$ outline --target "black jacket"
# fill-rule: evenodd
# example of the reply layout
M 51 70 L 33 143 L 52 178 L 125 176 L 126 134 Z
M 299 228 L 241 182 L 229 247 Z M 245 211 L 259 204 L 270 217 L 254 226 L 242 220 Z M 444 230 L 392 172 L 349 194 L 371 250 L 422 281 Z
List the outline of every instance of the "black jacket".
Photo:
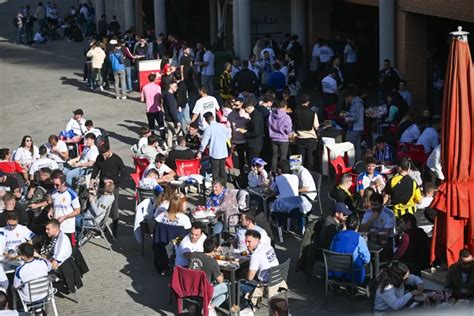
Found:
M 264 127 L 264 122 L 262 114 L 256 109 L 250 114 L 250 119 L 247 124 L 247 131 L 245 135 L 247 142 L 247 146 L 251 148 L 259 148 L 263 147 Z
M 166 92 L 163 97 L 164 112 L 166 113 L 165 118 L 166 122 L 172 122 L 176 125 L 179 121 L 178 112 L 178 105 L 176 99 L 174 95 L 168 92 Z
M 239 92 L 240 93 L 245 91 L 249 92 L 254 93 L 257 91 L 258 87 L 258 79 L 253 71 L 252 71 L 247 68 L 243 68 L 245 69 L 240 70 L 234 77 L 231 83 L 231 85 L 234 89 L 234 90 Z

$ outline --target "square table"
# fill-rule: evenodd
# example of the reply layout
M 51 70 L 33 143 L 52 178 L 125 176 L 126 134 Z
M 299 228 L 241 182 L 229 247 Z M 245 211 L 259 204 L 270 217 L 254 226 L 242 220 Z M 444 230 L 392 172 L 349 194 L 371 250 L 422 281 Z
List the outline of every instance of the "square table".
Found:
M 235 296 L 237 295 L 237 290 L 236 288 L 237 284 L 236 279 L 236 271 L 241 269 L 242 267 L 250 262 L 250 257 L 248 256 L 246 257 L 239 257 L 239 260 L 238 265 L 230 264 L 227 265 L 219 264 L 219 267 L 221 271 L 230 273 L 230 283 L 231 281 L 230 289 L 231 293 L 229 294 L 231 297 L 231 304 L 232 306 L 238 303 L 239 298 Z M 220 261 L 217 262 L 220 263 Z
M 369 251 L 374 259 L 374 271 L 375 273 L 374 277 L 377 275 L 380 269 L 380 253 L 383 251 L 384 247 L 376 242 L 372 241 L 367 241 L 367 244 Z
M 253 188 L 247 187 L 247 190 L 251 196 L 256 196 L 262 200 L 263 206 L 263 212 L 267 214 L 267 218 L 270 218 L 270 212 L 268 208 L 268 199 L 274 196 L 271 192 L 262 188 Z

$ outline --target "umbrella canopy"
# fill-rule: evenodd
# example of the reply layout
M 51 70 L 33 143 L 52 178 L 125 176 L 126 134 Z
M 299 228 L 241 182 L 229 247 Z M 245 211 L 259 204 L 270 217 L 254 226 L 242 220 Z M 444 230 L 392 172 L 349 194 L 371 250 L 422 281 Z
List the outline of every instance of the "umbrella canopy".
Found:
M 458 260 L 459 251 L 466 245 L 472 249 L 474 242 L 474 183 L 474 80 L 471 56 L 467 40 L 467 34 L 459 28 L 459 32 L 452 32 L 453 37 L 451 42 L 445 79 L 443 102 L 441 140 L 441 159 L 445 181 L 440 185 L 439 190 L 431 206 L 440 211 L 435 224 L 433 235 L 432 260 L 436 257 L 446 257 L 449 266 Z

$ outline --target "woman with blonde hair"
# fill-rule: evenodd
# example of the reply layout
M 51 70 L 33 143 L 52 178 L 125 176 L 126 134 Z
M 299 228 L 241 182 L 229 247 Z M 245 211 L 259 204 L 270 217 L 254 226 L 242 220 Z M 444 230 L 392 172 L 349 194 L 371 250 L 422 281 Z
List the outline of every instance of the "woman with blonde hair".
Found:
M 170 225 L 182 226 L 186 229 L 191 229 L 191 222 L 188 216 L 184 213 L 184 209 L 186 205 L 186 201 L 183 194 L 175 195 L 170 199 L 168 209 L 157 216 L 155 219 L 158 223 L 164 223 Z
M 167 186 L 164 188 L 164 192 L 163 192 L 157 197 L 155 202 L 156 208 L 154 214 L 155 218 L 163 212 L 167 210 L 169 208 L 170 202 L 173 196 L 177 195 L 177 191 L 175 187 L 171 186 Z

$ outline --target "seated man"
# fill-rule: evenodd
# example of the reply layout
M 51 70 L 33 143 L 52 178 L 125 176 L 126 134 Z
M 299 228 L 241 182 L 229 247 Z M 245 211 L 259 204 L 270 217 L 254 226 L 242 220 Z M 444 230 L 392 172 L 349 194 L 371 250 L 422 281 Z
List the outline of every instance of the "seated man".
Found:
M 270 183 L 270 188 L 279 198 L 292 197 L 298 196 L 299 186 L 299 180 L 297 175 L 291 173 L 289 164 L 287 160 L 280 160 L 277 164 L 276 176 L 274 178 L 271 184 Z
M 357 196 L 353 195 L 349 190 L 351 187 L 353 182 L 351 174 L 345 173 L 347 174 L 342 175 L 340 179 L 339 184 L 334 188 L 330 194 L 336 201 L 336 203 L 342 203 L 346 204 L 348 208 L 352 211 L 356 211 L 357 200 Z
M 94 164 L 99 154 L 99 152 L 95 144 L 96 136 L 92 133 L 88 133 L 85 137 L 85 146 L 83 151 L 80 157 L 77 157 L 67 161 L 69 166 L 65 167 L 63 171 L 66 177 L 66 181 L 70 187 L 72 186 L 74 178 L 78 177 L 85 174 L 87 168 L 91 168 Z
M 52 268 L 52 266 L 50 262 L 42 258 L 35 258 L 34 253 L 34 249 L 32 245 L 28 243 L 21 243 L 18 248 L 20 259 L 24 262 L 21 266 L 17 268 L 15 274 L 13 282 L 13 287 L 17 290 L 23 301 L 28 302 L 37 302 L 45 298 L 44 293 L 40 294 L 30 293 L 28 286 L 24 283 L 43 277 L 47 277 Z
M 295 174 L 298 176 L 299 184 L 299 188 L 298 190 L 300 194 L 304 194 L 311 200 L 311 201 L 315 199 L 317 194 L 315 191 L 316 191 L 316 185 L 314 181 L 313 177 L 307 168 L 303 166 L 292 167 L 293 174 Z M 311 192 L 313 193 L 309 193 L 305 194 L 305 193 L 306 192 Z
M 167 164 L 171 169 L 176 170 L 176 159 L 181 160 L 190 160 L 195 159 L 195 154 L 191 149 L 187 147 L 186 140 L 187 139 L 183 136 L 178 136 L 177 139 L 178 145 L 173 148 L 169 153 L 168 155 Z
M 399 260 L 407 265 L 414 274 L 420 275 L 422 270 L 429 266 L 430 248 L 430 241 L 425 231 L 417 226 L 417 219 L 413 214 L 407 213 L 400 217 L 399 226 L 402 231 L 402 238 L 395 254 L 395 259 Z
M 92 120 L 86 120 L 85 123 L 85 130 L 86 128 L 85 135 L 86 135 L 89 133 L 93 133 L 96 137 L 96 139 L 102 136 L 102 137 L 104 136 L 100 128 L 95 128 Z
M 40 158 L 34 161 L 31 165 L 29 171 L 29 176 L 30 180 L 34 180 L 35 173 L 41 169 L 42 168 L 48 168 L 51 170 L 57 170 L 59 167 L 56 161 L 48 157 L 48 151 L 47 146 L 43 145 L 39 147 L 39 152 Z
M 80 136 L 85 134 L 86 133 L 85 120 L 83 117 L 84 114 L 82 109 L 76 109 L 76 110 L 71 113 L 73 113 L 73 117 L 69 120 L 66 126 L 66 131 L 72 130 L 76 136 Z
M 201 142 L 201 138 L 198 131 L 198 121 L 194 121 L 196 122 L 190 124 L 188 130 L 188 132 L 186 136 L 186 141 L 187 145 L 191 150 L 195 151 L 199 150 Z
M 448 274 L 448 278 L 446 288 L 453 290 L 453 297 L 456 299 L 472 299 L 474 296 L 474 259 L 471 253 L 466 249 L 461 249 L 458 262 L 453 264 L 449 267 Z
M 358 233 L 359 223 L 357 216 L 353 215 L 347 218 L 346 223 L 346 230 L 341 231 L 336 234 L 333 239 L 330 248 L 331 251 L 344 254 L 351 254 L 353 261 L 352 266 L 353 270 L 353 274 L 345 274 L 338 272 L 330 272 L 330 276 L 338 278 L 342 277 L 350 282 L 353 278 L 356 283 L 363 283 L 365 276 L 365 265 L 370 262 L 370 253 L 365 239 Z
M 148 127 L 144 126 L 140 128 L 140 138 L 137 144 L 132 147 L 132 150 L 136 153 L 143 147 L 148 145 L 148 137 L 152 135 L 152 133 L 150 129 Z
M 96 225 L 93 223 L 99 224 L 103 221 L 107 210 L 111 208 L 114 202 L 115 198 L 114 194 L 115 186 L 113 182 L 114 181 L 106 180 L 104 184 L 105 188 L 104 192 L 97 199 L 97 191 L 93 188 L 89 188 L 89 208 L 82 214 L 76 217 L 76 231 L 80 232 L 78 240 L 81 240 L 84 235 L 85 231 L 90 231 L 92 235 L 94 231 L 90 229 L 96 229 Z
M 254 217 L 247 213 L 242 213 L 240 216 L 240 221 L 241 227 L 237 228 L 236 237 L 234 241 L 234 246 L 238 249 L 243 250 L 247 250 L 245 239 L 245 233 L 249 230 L 255 230 L 259 232 L 261 236 L 261 242 L 267 244 L 271 244 L 271 241 L 265 230 L 257 225 Z
M 414 143 L 417 141 L 421 134 L 419 124 L 415 123 L 414 123 L 406 129 L 402 134 L 400 138 L 400 143 Z
M 4 209 L 2 213 L 0 213 L 0 227 L 5 227 L 7 224 L 7 218 L 9 213 L 16 212 L 19 220 L 19 223 L 25 226 L 29 224 L 28 216 L 26 212 L 20 208 L 16 202 L 16 199 L 14 195 L 10 193 L 6 193 L 3 197 L 2 199 L 4 204 Z
M 212 191 L 209 197 L 206 202 L 206 208 L 215 207 L 221 208 L 219 209 L 225 212 L 225 218 L 227 218 L 229 222 L 229 225 L 234 226 L 238 223 L 238 218 L 234 215 L 239 213 L 239 210 L 237 198 L 237 190 L 227 189 L 226 186 L 226 182 L 222 179 L 218 178 L 212 181 Z M 214 233 L 219 233 L 220 231 L 214 227 Z
M 430 154 L 433 150 L 434 148 L 440 144 L 440 137 L 438 132 L 440 123 L 439 119 L 437 119 L 432 121 L 430 126 L 425 127 L 425 128 L 419 137 L 416 144 L 420 144 L 424 146 L 424 149 L 426 154 Z
M 267 171 L 263 168 L 267 164 L 263 159 L 259 158 L 253 158 L 251 162 L 251 169 L 248 175 L 248 184 L 250 188 L 266 188 L 269 182 L 268 175 Z
M 148 172 L 150 169 L 154 169 L 158 172 L 158 176 L 159 176 L 157 180 L 158 184 L 166 183 L 171 181 L 172 180 L 173 180 L 176 175 L 175 171 L 173 171 L 170 167 L 165 164 L 166 159 L 164 155 L 159 153 L 160 154 L 156 154 L 156 156 L 154 159 L 154 163 L 150 163 L 150 164 L 145 170 L 142 178 L 147 176 Z M 154 135 L 150 136 L 151 137 Z
M 375 157 L 377 163 L 387 165 L 392 165 L 396 163 L 397 154 L 396 154 L 395 150 L 392 146 L 387 143 L 386 139 L 382 136 L 378 136 L 375 141 L 376 146 L 374 147 L 373 151 L 374 159 Z
M 274 248 L 270 245 L 261 242 L 261 236 L 259 232 L 255 230 L 249 230 L 245 233 L 246 247 L 252 255 L 248 271 L 246 276 L 246 280 L 251 281 L 255 279 L 260 282 L 264 283 L 268 282 L 269 273 L 269 269 L 279 265 L 279 263 Z M 252 303 L 255 303 L 254 298 L 261 297 L 263 293 L 260 288 L 256 288 L 255 284 L 249 283 L 242 283 L 240 289 L 242 294 L 242 298 L 244 298 L 244 306 L 250 309 L 250 302 L 245 299 L 248 293 L 252 298 Z M 286 284 L 280 284 L 274 288 L 286 287 Z M 272 292 L 268 294 L 271 296 Z M 244 309 L 243 312 L 247 310 Z
M 62 168 L 62 166 L 69 157 L 69 151 L 66 143 L 58 138 L 56 135 L 51 135 L 48 139 L 48 143 L 44 145 L 48 148 L 48 153 L 50 158 L 57 162 L 59 165 L 60 163 L 60 168 Z
M 224 282 L 224 277 L 215 258 L 215 257 L 218 244 L 214 238 L 207 238 L 203 244 L 203 252 L 196 251 L 191 253 L 189 259 L 188 268 L 197 270 L 201 270 L 205 272 L 209 281 L 213 284 L 214 291 L 211 302 L 209 305 L 210 310 L 214 310 L 215 307 L 219 307 L 226 299 L 228 294 L 227 286 Z
M 7 175 L 2 171 L 0 171 L 0 198 L 1 196 L 2 198 L 5 193 L 12 193 L 18 200 L 21 196 L 21 189 L 18 180 L 13 177 Z
M 360 174 L 357 179 L 356 188 L 356 192 L 358 192 L 361 197 L 363 197 L 364 191 L 367 187 L 371 187 L 377 192 L 381 194 L 385 186 L 385 180 L 383 176 L 376 170 L 377 161 L 373 157 L 369 157 L 365 159 L 366 171 Z
M 137 155 L 146 158 L 151 162 L 154 161 L 154 160 L 158 153 L 164 155 L 165 152 L 159 147 L 159 141 L 158 136 L 154 135 L 150 135 L 147 140 L 147 145 L 142 147 L 137 151 Z
M 14 173 L 18 173 L 22 174 L 25 181 L 29 181 L 27 170 L 24 169 L 18 162 L 14 161 L 12 161 L 10 151 L 8 148 L 3 148 L 1 149 L 0 150 L 0 171 L 6 173 L 4 174 Z
M 336 205 L 333 213 L 326 218 L 320 233 L 319 235 L 318 246 L 323 249 L 329 249 L 332 241 L 335 235 L 344 228 L 347 219 L 352 213 L 347 207 L 344 203 L 339 202 Z
M 16 211 L 7 212 L 7 224 L 4 230 L 6 242 L 6 252 L 16 252 L 19 245 L 25 242 L 30 242 L 35 235 L 32 231 L 25 226 L 18 224 L 19 220 L 19 216 Z
M 56 219 L 51 219 L 47 222 L 46 229 L 46 234 L 52 240 L 46 250 L 46 258 L 51 262 L 52 269 L 56 270 L 67 260 L 71 257 L 72 253 L 72 248 L 71 243 L 69 237 L 65 233 L 60 230 L 60 222 Z
M 184 267 L 188 266 L 188 261 L 191 257 L 191 253 L 198 251 L 203 253 L 203 244 L 207 237 L 203 232 L 203 228 L 199 222 L 194 222 L 192 225 L 191 230 L 181 241 L 178 245 L 175 246 L 176 256 L 175 264 Z

